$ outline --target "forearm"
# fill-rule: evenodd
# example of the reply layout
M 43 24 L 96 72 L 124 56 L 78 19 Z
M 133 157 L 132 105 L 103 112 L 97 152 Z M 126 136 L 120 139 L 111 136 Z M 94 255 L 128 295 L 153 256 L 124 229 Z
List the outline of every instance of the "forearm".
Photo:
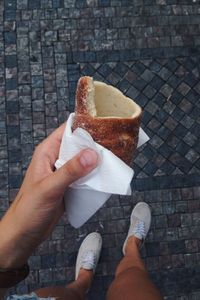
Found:
M 27 261 L 28 257 L 28 252 L 23 245 L 25 245 L 23 238 L 17 232 L 14 232 L 13 227 L 14 224 L 10 222 L 8 224 L 9 218 L 9 214 L 7 213 L 0 223 L 0 268 L 5 269 L 13 269 L 22 267 Z M 8 288 L 0 288 L 0 300 L 3 300 L 5 295 L 8 290 Z
M 16 224 L 16 220 L 14 220 L 15 216 L 12 212 L 12 208 L 11 207 L 0 223 L 0 268 L 17 268 L 22 266 L 26 263 L 31 251 L 30 247 L 31 247 L 26 240 L 26 238 L 24 234 L 18 229 Z

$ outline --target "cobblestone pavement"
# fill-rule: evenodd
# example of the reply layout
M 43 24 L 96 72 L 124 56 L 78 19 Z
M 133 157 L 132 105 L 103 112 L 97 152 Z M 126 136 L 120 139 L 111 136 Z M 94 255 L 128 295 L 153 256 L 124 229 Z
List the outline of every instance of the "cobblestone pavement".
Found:
M 142 252 L 144 259 L 154 281 L 167 300 L 193 300 L 200 299 L 200 245 L 199 241 L 200 219 L 200 145 L 199 137 L 200 127 L 200 5 L 199 0 L 78 0 L 8 0 L 0 2 L 0 188 L 0 215 L 2 216 L 9 206 L 21 183 L 35 146 L 68 117 L 70 111 L 74 110 L 74 99 L 77 80 L 82 75 L 88 75 L 116 86 L 127 95 L 137 101 L 144 109 L 142 126 L 150 137 L 150 141 L 138 150 L 134 164 L 135 175 L 132 185 L 134 191 L 132 197 L 113 196 L 86 225 L 76 231 L 71 227 L 64 216 L 48 240 L 42 244 L 30 259 L 31 272 L 29 277 L 12 292 L 23 293 L 38 287 L 68 282 L 74 278 L 74 268 L 78 247 L 85 236 L 90 232 L 96 230 L 101 231 L 103 238 L 103 252 L 89 299 L 103 299 L 106 290 L 113 277 L 116 266 L 122 256 L 121 249 L 128 227 L 131 210 L 138 201 L 146 201 L 152 208 L 153 220 L 151 230 Z

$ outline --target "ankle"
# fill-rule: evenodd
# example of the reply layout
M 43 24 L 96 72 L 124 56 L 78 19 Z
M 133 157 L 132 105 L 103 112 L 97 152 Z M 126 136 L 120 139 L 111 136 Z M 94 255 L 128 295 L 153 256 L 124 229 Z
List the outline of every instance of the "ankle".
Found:
M 88 270 L 81 268 L 79 272 L 78 276 L 75 282 L 82 287 L 85 291 L 86 292 L 91 286 L 93 278 L 93 270 Z
M 125 254 L 133 254 L 135 250 L 135 249 L 139 250 L 142 244 L 142 240 L 141 240 L 134 236 L 130 236 L 127 242 L 125 250 Z

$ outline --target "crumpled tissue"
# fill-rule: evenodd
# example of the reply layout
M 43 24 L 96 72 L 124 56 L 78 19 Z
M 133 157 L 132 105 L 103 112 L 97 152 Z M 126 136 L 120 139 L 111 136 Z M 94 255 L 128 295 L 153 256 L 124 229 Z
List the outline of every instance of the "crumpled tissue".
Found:
M 66 191 L 64 196 L 66 211 L 69 223 L 74 227 L 78 228 L 84 224 L 109 198 L 112 194 L 131 195 L 131 189 L 130 184 L 134 174 L 134 171 L 120 159 L 110 151 L 94 141 L 90 134 L 86 130 L 79 128 L 72 132 L 71 128 L 73 123 L 74 113 L 71 113 L 67 121 L 66 127 L 62 139 L 59 153 L 59 157 L 54 166 L 58 169 L 69 160 L 83 149 L 90 148 L 96 151 L 99 156 L 99 165 L 91 173 L 73 183 Z M 138 147 L 147 142 L 149 138 L 144 131 L 140 128 L 139 135 Z

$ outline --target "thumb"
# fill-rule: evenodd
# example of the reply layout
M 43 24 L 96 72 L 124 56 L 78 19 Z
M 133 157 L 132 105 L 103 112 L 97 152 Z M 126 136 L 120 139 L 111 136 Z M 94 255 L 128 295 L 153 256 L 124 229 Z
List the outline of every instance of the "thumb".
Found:
M 64 194 L 65 189 L 72 183 L 75 181 L 91 172 L 97 165 L 98 163 L 98 154 L 93 150 L 88 148 L 83 150 L 78 154 L 62 166 L 62 167 L 46 178 L 44 180 L 42 184 L 44 189 L 46 193 L 47 192 L 50 197 L 54 197 L 56 192 L 57 193 L 61 196 L 63 192 Z M 50 194 L 53 193 L 53 195 Z

